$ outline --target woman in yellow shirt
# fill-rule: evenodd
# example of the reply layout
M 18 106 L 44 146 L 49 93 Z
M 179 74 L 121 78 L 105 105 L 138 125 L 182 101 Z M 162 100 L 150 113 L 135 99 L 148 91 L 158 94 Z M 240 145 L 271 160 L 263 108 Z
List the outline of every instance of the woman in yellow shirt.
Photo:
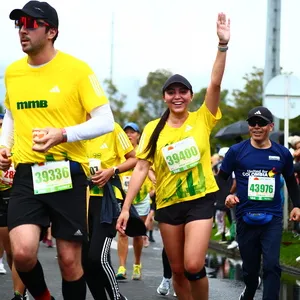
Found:
M 172 269 L 174 288 L 179 300 L 208 300 L 208 281 L 205 270 L 205 258 L 211 234 L 214 202 L 214 194 L 218 189 L 211 169 L 210 134 L 212 129 L 221 117 L 221 113 L 219 109 L 220 89 L 225 67 L 227 46 L 230 36 L 230 23 L 226 18 L 225 14 L 219 13 L 217 23 L 217 34 L 219 38 L 218 49 L 211 76 L 211 81 L 207 89 L 205 100 L 201 107 L 195 112 L 190 113 L 187 108 L 193 97 L 192 86 L 186 78 L 177 74 L 170 77 L 165 83 L 162 89 L 164 100 L 168 107 L 162 117 L 147 124 L 144 130 L 137 152 L 138 161 L 131 178 L 126 198 L 121 213 L 117 222 L 117 230 L 124 233 L 129 215 L 129 207 L 139 190 L 148 173 L 149 168 L 154 165 L 156 176 L 156 201 L 157 205 L 156 220 L 158 221 L 166 253 Z

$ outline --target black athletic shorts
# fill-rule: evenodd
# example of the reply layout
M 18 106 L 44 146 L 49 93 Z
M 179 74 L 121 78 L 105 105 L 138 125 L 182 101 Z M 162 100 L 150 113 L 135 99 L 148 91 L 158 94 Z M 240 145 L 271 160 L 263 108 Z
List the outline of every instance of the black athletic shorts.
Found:
M 10 190 L 12 189 L 6 189 L 8 190 L 0 191 L 0 227 L 7 227 L 7 222 L 8 204 L 10 196 Z
M 192 221 L 204 219 L 209 219 L 213 217 L 215 198 L 215 193 L 209 193 L 203 197 L 193 200 L 183 202 L 172 205 L 156 210 L 155 216 L 155 220 L 162 223 L 166 223 L 171 225 L 175 225 L 186 224 Z
M 46 194 L 34 195 L 32 173 L 30 164 L 21 164 L 17 166 L 13 184 L 11 191 L 11 195 L 8 208 L 8 229 L 10 230 L 18 226 L 25 224 L 33 224 L 41 226 L 42 230 L 49 227 L 51 221 L 52 236 L 58 239 L 81 242 L 87 240 L 87 179 L 85 174 L 80 165 L 74 162 L 70 162 L 70 166 L 72 181 L 72 189 Z

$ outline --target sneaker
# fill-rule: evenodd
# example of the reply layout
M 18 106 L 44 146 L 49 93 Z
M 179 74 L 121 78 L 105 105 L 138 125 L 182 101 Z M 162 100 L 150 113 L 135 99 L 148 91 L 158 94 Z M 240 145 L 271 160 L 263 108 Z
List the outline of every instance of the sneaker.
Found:
M 133 267 L 133 272 L 132 279 L 135 280 L 140 280 L 141 278 L 141 273 L 142 265 L 140 264 L 134 264 Z
M 238 244 L 235 240 L 231 242 L 231 243 L 227 248 L 227 249 L 231 250 L 229 249 L 234 249 L 238 247 Z
M 230 231 L 231 230 L 227 230 L 225 235 L 226 237 L 230 237 L 231 236 Z
M 23 296 L 18 293 L 14 293 L 14 297 L 10 300 L 23 300 L 24 299 Z
M 300 262 L 300 256 L 296 258 L 296 262 Z
M 155 241 L 153 237 L 149 237 L 149 242 L 154 243 L 155 243 Z
M 26 288 L 23 294 L 23 300 L 30 300 L 29 295 L 27 290 Z
M 239 298 L 239 300 L 244 300 L 245 298 L 246 285 L 245 287 Z M 258 278 L 258 282 L 257 289 L 259 289 L 261 285 L 262 281 L 260 275 Z
M 173 296 L 176 297 L 177 297 L 177 295 L 175 291 L 174 290 Z
M 54 241 L 50 240 L 47 239 L 45 243 L 46 244 L 48 248 L 53 248 L 53 242 Z
M 222 235 L 223 231 L 217 231 L 215 235 L 214 236 L 216 237 Z
M 167 278 L 163 277 L 162 281 L 157 289 L 157 293 L 161 295 L 168 295 L 170 291 L 170 287 L 171 283 L 170 282 L 171 280 Z
M 124 266 L 120 266 L 118 269 L 118 271 L 116 275 L 116 278 L 120 280 L 123 280 L 127 278 L 126 273 L 126 268 Z
M 0 263 L 0 274 L 5 275 L 7 272 L 5 268 L 3 263 Z
M 150 245 L 149 238 L 147 236 L 143 236 L 143 244 L 144 248 L 146 248 Z

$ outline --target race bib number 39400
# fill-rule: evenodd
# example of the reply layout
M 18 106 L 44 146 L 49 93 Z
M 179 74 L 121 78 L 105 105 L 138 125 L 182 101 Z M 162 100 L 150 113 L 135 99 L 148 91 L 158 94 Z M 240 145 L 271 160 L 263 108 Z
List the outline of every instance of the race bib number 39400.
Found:
M 163 155 L 166 162 L 171 173 L 174 174 L 190 169 L 196 166 L 200 159 L 200 153 L 197 145 L 193 137 L 190 137 L 185 139 L 167 146 L 162 149 Z
M 46 162 L 42 165 L 35 164 L 32 168 L 33 184 L 34 190 L 34 194 L 43 194 L 56 192 L 66 190 L 72 188 L 72 182 L 70 169 L 70 165 L 69 161 L 60 161 L 56 162 Z

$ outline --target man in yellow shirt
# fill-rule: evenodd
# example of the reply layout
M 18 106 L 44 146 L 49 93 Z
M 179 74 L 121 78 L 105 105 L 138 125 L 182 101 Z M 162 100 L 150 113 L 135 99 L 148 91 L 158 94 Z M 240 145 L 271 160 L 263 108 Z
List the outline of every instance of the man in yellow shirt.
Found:
M 12 188 L 8 211 L 8 225 L 15 266 L 22 280 L 34 298 L 38 300 L 53 300 L 44 279 L 43 270 L 37 258 L 40 236 L 51 222 L 53 235 L 57 241 L 58 260 L 62 276 L 62 298 L 82 300 L 86 298 L 86 285 L 81 264 L 81 243 L 87 239 L 86 218 L 86 198 L 88 162 L 84 140 L 94 138 L 113 130 L 113 117 L 106 97 L 94 73 L 87 64 L 54 48 L 54 43 L 57 37 L 59 22 L 56 10 L 46 2 L 30 1 L 21 9 L 15 9 L 10 14 L 10 19 L 15 20 L 15 24 L 19 31 L 19 37 L 22 50 L 28 55 L 13 63 L 7 68 L 5 76 L 6 94 L 5 103 L 6 111 L 3 123 L 3 133 L 1 137 L 0 170 L 7 170 L 11 164 L 11 155 L 13 154 L 16 171 Z M 86 121 L 87 112 L 91 115 L 91 119 Z

